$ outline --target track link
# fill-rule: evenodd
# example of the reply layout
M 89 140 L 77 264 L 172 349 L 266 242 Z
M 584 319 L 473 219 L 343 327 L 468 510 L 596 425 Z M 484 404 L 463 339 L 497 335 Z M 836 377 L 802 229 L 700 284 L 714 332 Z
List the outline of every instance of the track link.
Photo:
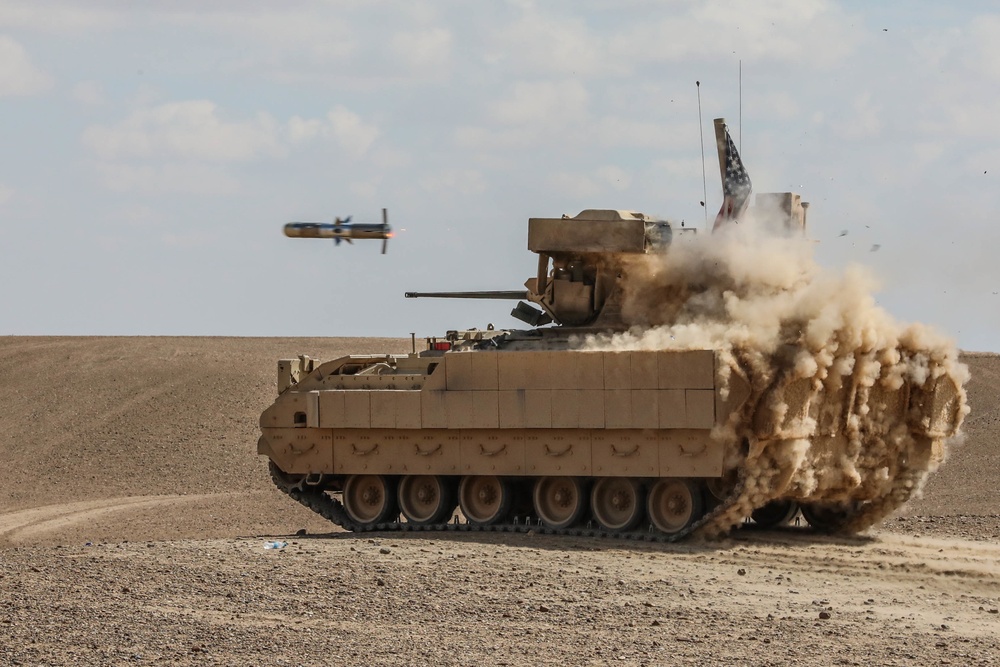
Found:
M 528 520 L 482 526 L 457 521 L 427 525 L 416 525 L 401 521 L 372 524 L 360 524 L 351 520 L 342 503 L 328 493 L 302 481 L 291 481 L 273 462 L 269 462 L 271 478 L 278 489 L 299 503 L 335 524 L 351 532 L 451 532 L 536 533 L 540 534 L 664 543 L 678 542 L 690 537 L 720 538 L 744 521 L 757 508 L 781 496 L 789 471 L 766 448 L 762 448 L 738 466 L 739 478 L 728 496 L 697 521 L 682 531 L 667 535 L 651 529 L 618 532 L 589 527 L 553 528 Z M 862 532 L 877 524 L 907 502 L 919 490 L 930 471 L 927 466 L 910 462 L 898 469 L 890 487 L 884 495 L 865 503 L 834 533 L 846 534 Z M 765 460 L 770 465 L 747 465 Z M 750 470 L 758 471 L 751 476 Z
M 635 531 L 615 532 L 587 527 L 576 527 L 561 529 L 550 528 L 540 523 L 527 521 L 480 526 L 467 523 L 452 522 L 418 526 L 400 521 L 371 524 L 359 524 L 351 520 L 341 502 L 324 491 L 301 483 L 292 483 L 285 479 L 283 474 L 271 461 L 269 465 L 271 477 L 276 487 L 291 498 L 335 524 L 351 532 L 425 532 L 527 533 L 650 542 L 655 543 L 673 543 L 701 533 L 712 535 L 726 532 L 741 521 L 743 517 L 739 516 L 734 523 L 732 510 L 743 505 L 743 491 L 747 486 L 744 479 L 739 479 L 731 494 L 701 518 L 683 531 L 669 535 L 652 531 Z

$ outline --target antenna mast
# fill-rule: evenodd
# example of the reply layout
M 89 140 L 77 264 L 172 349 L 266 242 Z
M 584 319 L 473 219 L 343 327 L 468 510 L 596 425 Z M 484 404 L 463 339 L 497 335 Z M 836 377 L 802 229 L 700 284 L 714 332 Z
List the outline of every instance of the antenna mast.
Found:
M 702 168 L 703 174 L 703 200 L 700 202 L 704 210 L 705 222 L 705 229 L 708 230 L 707 199 L 707 185 L 705 161 L 702 114 L 700 92 L 700 81 L 696 81 L 699 118 L 699 130 L 701 145 Z

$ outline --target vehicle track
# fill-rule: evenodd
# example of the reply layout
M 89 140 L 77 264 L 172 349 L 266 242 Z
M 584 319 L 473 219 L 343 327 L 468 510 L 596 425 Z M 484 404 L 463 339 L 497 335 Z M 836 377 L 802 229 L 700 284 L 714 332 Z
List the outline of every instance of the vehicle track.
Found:
M 270 475 L 276 487 L 294 500 L 335 524 L 351 532 L 420 531 L 438 531 L 536 533 L 544 534 L 668 543 L 680 541 L 691 536 L 717 538 L 726 534 L 749 517 L 753 510 L 780 496 L 783 489 L 782 480 L 787 480 L 793 470 L 787 469 L 788 461 L 770 456 L 767 448 L 761 448 L 752 456 L 754 465 L 741 464 L 738 468 L 740 475 L 730 494 L 702 517 L 678 533 L 666 534 L 653 530 L 613 531 L 589 527 L 553 528 L 525 517 L 523 521 L 483 526 L 459 522 L 457 518 L 452 522 L 426 525 L 417 525 L 400 521 L 360 524 L 350 518 L 341 502 L 321 489 L 306 485 L 304 481 L 290 482 L 273 462 L 269 462 Z M 853 533 L 861 532 L 873 526 L 907 502 L 930 472 L 925 468 L 903 466 L 884 495 L 861 505 L 840 532 Z
M 179 505 L 191 502 L 237 495 L 232 493 L 214 493 L 210 494 L 168 495 L 123 497 L 50 505 L 0 514 L 0 540 L 22 539 L 56 531 L 114 513 L 142 510 L 154 507 Z

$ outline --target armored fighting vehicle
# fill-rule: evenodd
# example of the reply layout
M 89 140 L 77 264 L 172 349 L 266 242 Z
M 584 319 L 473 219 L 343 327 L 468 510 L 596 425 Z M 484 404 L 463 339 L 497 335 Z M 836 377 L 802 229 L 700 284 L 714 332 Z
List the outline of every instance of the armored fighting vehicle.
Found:
M 261 415 L 258 452 L 268 458 L 273 481 L 281 491 L 348 530 L 500 530 L 624 536 L 668 542 L 695 533 L 718 536 L 751 517 L 759 524 L 776 526 L 800 512 L 810 524 L 823 531 L 860 531 L 906 502 L 942 459 L 944 445 L 958 430 L 966 410 L 961 375 L 952 369 L 953 359 L 910 341 L 866 339 L 848 346 L 846 333 L 820 355 L 802 334 L 771 350 L 737 346 L 700 348 L 689 343 L 654 348 L 615 343 L 614 335 L 638 324 L 650 328 L 670 322 L 635 321 L 625 306 L 629 290 L 684 249 L 679 241 L 694 231 L 632 211 L 586 210 L 573 217 L 528 219 L 528 249 L 538 254 L 538 272 L 517 292 L 413 294 L 427 296 L 519 299 L 511 315 L 531 326 L 523 330 L 465 330 L 426 339 L 425 348 L 408 354 L 352 355 L 325 362 L 303 356 L 278 362 L 278 399 Z M 804 229 L 804 210 L 797 194 L 766 195 L 770 207 L 784 211 L 789 230 Z M 669 296 L 688 303 L 700 293 L 695 284 Z

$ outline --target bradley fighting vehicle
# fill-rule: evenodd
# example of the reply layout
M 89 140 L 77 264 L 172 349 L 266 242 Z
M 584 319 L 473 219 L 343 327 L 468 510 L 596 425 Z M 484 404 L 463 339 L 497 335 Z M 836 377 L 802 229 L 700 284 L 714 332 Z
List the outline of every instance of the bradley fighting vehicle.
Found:
M 579 534 L 615 534 L 655 540 L 676 540 L 694 532 L 718 536 L 751 516 L 763 526 L 784 523 L 800 510 L 810 524 L 823 531 L 856 531 L 874 524 L 907 500 L 942 457 L 943 442 L 956 433 L 965 411 L 962 384 L 930 358 L 920 360 L 925 374 L 898 372 L 921 351 L 869 348 L 851 351 L 839 364 L 856 372 L 799 373 L 787 348 L 777 351 L 766 361 L 777 369 L 761 372 L 761 355 L 711 349 L 583 349 L 585 333 L 628 330 L 622 311 L 624 284 L 648 263 L 669 261 L 679 235 L 695 233 L 632 211 L 587 210 L 573 217 L 528 219 L 528 249 L 538 254 L 538 271 L 519 292 L 441 293 L 427 296 L 519 299 L 512 314 L 535 329 L 454 331 L 426 341 L 426 349 L 403 355 L 351 355 L 323 363 L 303 356 L 278 363 L 278 399 L 262 413 L 258 452 L 269 458 L 272 478 L 279 489 L 347 530 L 527 530 Z M 806 214 L 797 194 L 757 195 L 784 212 L 787 229 L 802 233 Z

